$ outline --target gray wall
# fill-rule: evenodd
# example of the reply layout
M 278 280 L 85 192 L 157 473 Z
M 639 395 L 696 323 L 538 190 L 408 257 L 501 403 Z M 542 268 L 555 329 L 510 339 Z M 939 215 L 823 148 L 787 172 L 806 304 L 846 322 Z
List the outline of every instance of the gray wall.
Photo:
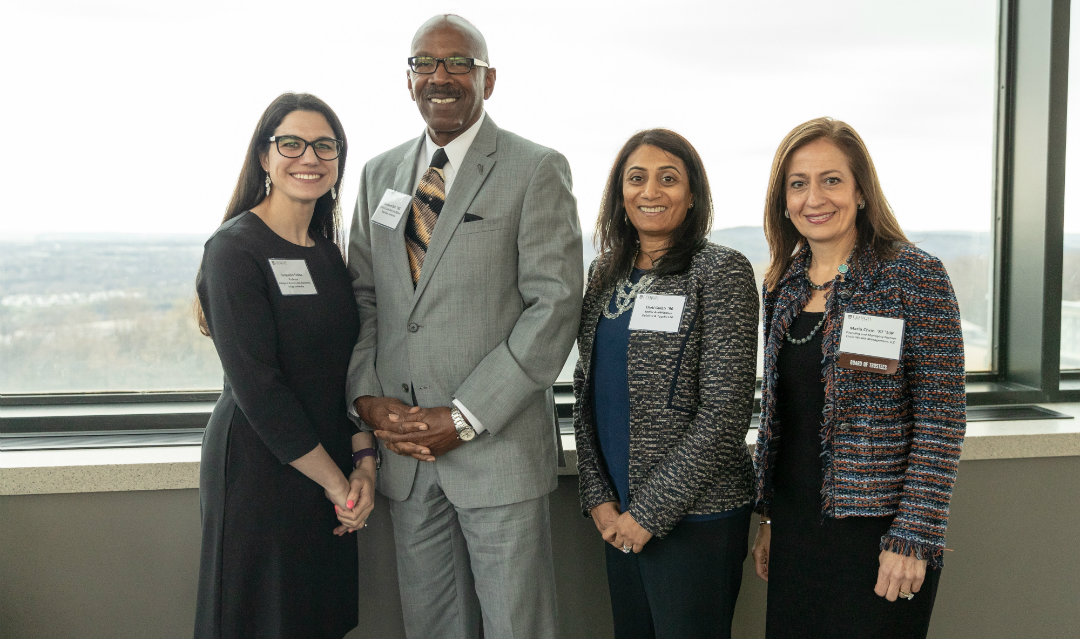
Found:
M 0 496 L 0 637 L 189 637 L 192 627 L 199 539 L 197 490 L 57 495 Z M 1079 628 L 1080 556 L 1076 542 L 1080 521 L 1080 457 L 962 462 L 954 500 L 946 563 L 930 633 L 931 637 L 1075 637 Z M 577 514 L 576 477 L 562 477 L 552 502 L 562 636 L 571 637 L 607 637 L 611 630 L 600 543 L 591 523 Z M 350 637 L 400 637 L 400 610 L 397 602 L 391 533 L 383 502 L 361 537 L 361 625 Z M 749 561 L 734 626 L 735 636 L 762 636 L 765 584 L 752 575 Z

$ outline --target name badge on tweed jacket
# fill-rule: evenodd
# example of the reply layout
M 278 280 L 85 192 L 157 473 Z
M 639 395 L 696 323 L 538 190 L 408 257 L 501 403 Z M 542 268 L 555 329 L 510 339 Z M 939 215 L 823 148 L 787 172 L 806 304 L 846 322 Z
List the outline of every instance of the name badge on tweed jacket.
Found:
M 686 296 L 671 295 L 638 294 L 635 300 L 633 312 L 629 325 L 629 330 L 646 330 L 666 332 L 678 332 Z
M 840 367 L 867 371 L 882 374 L 894 374 L 898 367 L 904 332 L 904 319 L 875 316 L 845 312 L 837 363 Z

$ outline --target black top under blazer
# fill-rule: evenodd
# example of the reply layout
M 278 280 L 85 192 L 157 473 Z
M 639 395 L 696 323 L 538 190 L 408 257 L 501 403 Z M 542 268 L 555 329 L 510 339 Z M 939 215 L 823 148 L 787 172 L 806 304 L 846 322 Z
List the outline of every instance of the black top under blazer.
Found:
M 758 301 L 752 267 L 746 258 L 735 250 L 709 243 L 696 253 L 687 271 L 657 278 L 646 292 L 661 295 L 684 295 L 686 299 L 678 333 L 632 330 L 629 338 L 627 371 L 630 397 L 629 511 L 636 522 L 657 537 L 664 537 L 685 515 L 718 513 L 748 503 L 753 497 L 753 468 L 746 442 L 752 411 L 756 366 Z M 591 264 L 578 337 L 579 356 L 574 375 L 574 416 L 581 506 L 585 517 L 600 503 L 619 500 L 600 456 L 590 377 L 595 333 L 602 308 L 612 299 L 613 287 L 598 291 L 594 281 L 598 263 L 608 257 L 602 254 Z

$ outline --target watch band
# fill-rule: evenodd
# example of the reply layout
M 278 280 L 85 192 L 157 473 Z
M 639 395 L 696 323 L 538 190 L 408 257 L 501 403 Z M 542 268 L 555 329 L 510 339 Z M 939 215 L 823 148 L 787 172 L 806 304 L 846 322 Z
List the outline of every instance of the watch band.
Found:
M 467 442 L 475 438 L 476 434 L 475 429 L 469 423 L 461 412 L 456 406 L 451 406 L 451 417 L 460 440 Z

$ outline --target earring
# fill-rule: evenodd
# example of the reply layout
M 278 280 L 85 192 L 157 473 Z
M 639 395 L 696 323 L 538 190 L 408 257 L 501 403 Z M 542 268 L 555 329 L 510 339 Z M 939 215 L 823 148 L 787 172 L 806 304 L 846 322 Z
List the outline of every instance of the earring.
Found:
M 336 200 L 337 198 L 336 186 L 332 186 L 330 191 L 332 199 Z
M 790 219 L 790 213 L 786 208 L 784 211 L 784 217 L 788 219 Z
M 268 172 L 264 181 L 265 187 L 265 191 L 266 197 L 270 195 L 272 183 Z
M 857 208 L 860 210 L 866 209 L 865 208 L 865 201 L 860 201 Z

